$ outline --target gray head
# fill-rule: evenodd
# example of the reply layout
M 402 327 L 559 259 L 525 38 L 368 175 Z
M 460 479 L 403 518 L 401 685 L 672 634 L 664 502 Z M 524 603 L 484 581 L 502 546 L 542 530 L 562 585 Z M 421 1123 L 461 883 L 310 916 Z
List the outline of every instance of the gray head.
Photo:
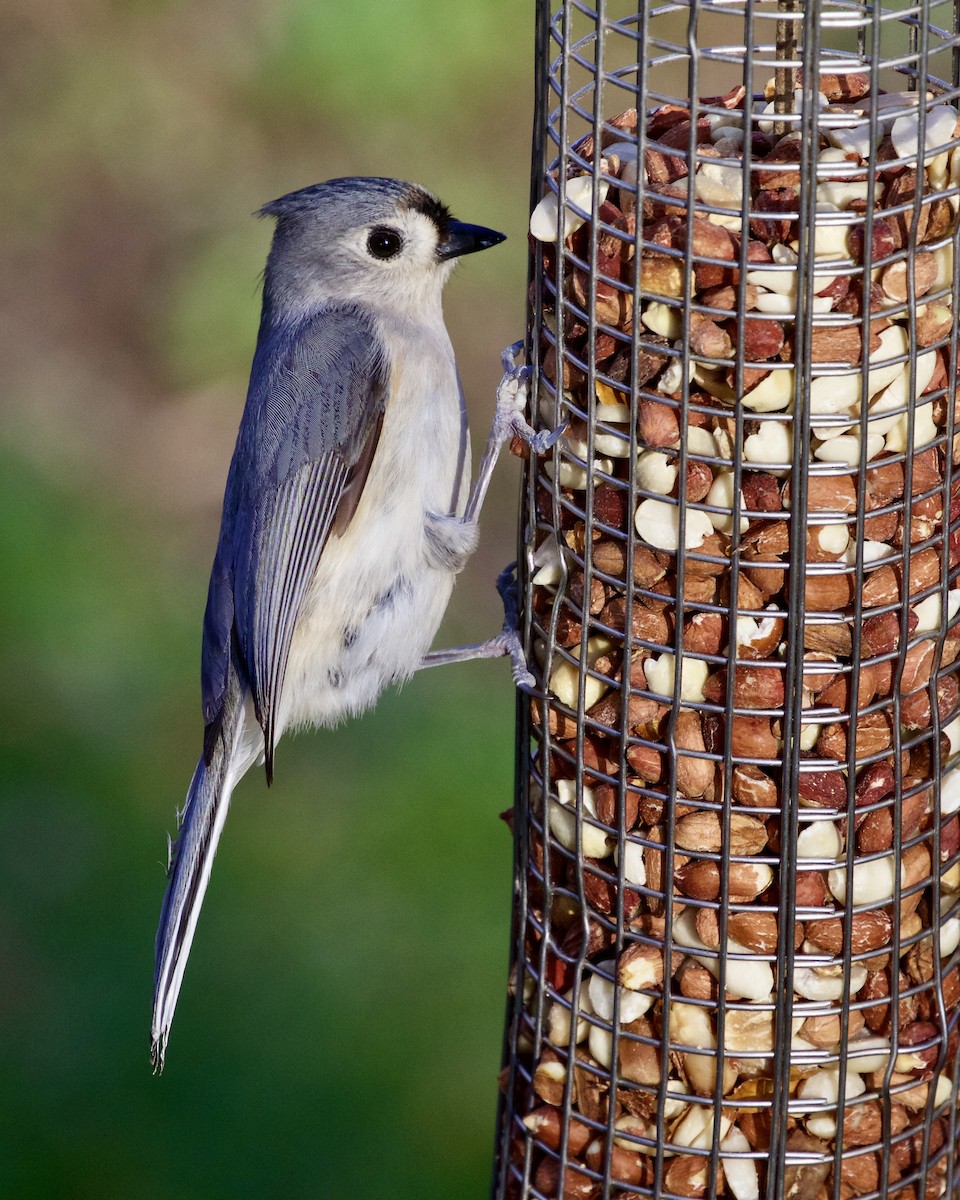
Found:
M 352 177 L 330 180 L 286 195 L 264 206 L 259 214 L 277 218 L 277 225 L 266 270 L 265 304 L 288 315 L 334 299 L 352 300 L 399 309 L 439 306 L 440 293 L 457 257 L 498 244 L 505 236 L 492 230 L 456 221 L 436 196 L 416 184 L 380 177 Z

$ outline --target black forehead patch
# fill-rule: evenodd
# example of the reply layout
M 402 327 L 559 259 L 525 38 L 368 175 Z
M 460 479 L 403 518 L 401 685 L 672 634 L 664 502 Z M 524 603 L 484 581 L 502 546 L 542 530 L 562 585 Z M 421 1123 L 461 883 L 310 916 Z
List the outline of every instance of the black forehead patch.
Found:
M 418 187 L 414 187 L 409 196 L 408 207 L 422 214 L 432 220 L 440 233 L 444 233 L 453 217 L 448 207 L 432 194 Z

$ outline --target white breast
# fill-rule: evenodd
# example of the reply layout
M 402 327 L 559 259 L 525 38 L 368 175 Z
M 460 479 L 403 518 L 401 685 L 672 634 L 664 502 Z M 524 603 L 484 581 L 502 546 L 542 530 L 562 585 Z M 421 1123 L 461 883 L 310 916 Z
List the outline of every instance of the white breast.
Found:
M 382 333 L 393 363 L 400 361 L 394 346 L 419 347 L 415 367 L 403 363 L 394 369 L 378 447 L 357 509 L 343 536 L 329 540 L 294 633 L 281 703 L 281 727 L 333 724 L 372 705 L 386 685 L 410 677 L 430 647 L 449 600 L 455 575 L 432 566 L 425 551 L 424 513 L 462 513 L 469 488 L 470 460 L 468 432 L 452 349 L 443 327 L 431 338 L 420 324 L 415 331 L 386 327 Z

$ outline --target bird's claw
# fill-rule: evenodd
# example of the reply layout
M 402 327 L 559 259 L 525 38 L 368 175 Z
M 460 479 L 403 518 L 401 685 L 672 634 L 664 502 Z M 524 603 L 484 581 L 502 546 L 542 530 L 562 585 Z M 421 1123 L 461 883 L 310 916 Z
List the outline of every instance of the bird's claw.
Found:
M 518 634 L 514 635 L 516 639 L 516 649 L 508 648 L 507 652 L 511 658 L 513 678 L 516 686 L 521 690 L 527 692 L 534 692 L 536 688 L 536 680 L 533 674 L 528 669 Z
M 523 690 L 531 691 L 535 688 L 536 680 L 528 666 L 519 631 L 519 601 L 517 588 L 516 571 L 517 563 L 513 562 L 506 567 L 497 578 L 496 587 L 502 601 L 504 610 L 504 623 L 501 632 L 497 637 L 505 655 L 510 657 L 513 677 L 517 686 Z
M 529 441 L 532 452 L 539 456 L 547 453 L 556 444 L 566 431 L 569 425 L 569 419 L 565 418 L 557 427 L 551 430 L 541 430 L 534 433 L 531 429 L 532 436 Z
M 521 340 L 502 351 L 501 357 L 504 373 L 497 390 L 497 403 L 494 421 L 494 427 L 505 442 L 510 437 L 517 437 L 529 446 L 532 452 L 539 457 L 551 449 L 567 429 L 568 420 L 553 430 L 535 430 L 526 418 L 529 404 L 529 386 L 533 376 L 533 368 L 527 365 L 518 365 L 516 360 L 523 347 Z
M 516 575 L 517 561 L 512 561 L 499 574 L 496 581 L 496 589 L 503 603 L 505 622 L 512 622 L 512 627 L 516 629 L 519 625 L 519 606 Z
M 520 636 L 518 630 L 505 628 L 497 635 L 494 640 L 500 648 L 503 655 L 510 658 L 512 674 L 516 686 L 522 690 L 530 692 L 535 690 L 536 680 L 528 667 Z
M 523 348 L 523 340 L 518 340 L 506 348 L 501 353 L 501 361 L 503 370 L 505 375 L 509 375 L 514 371 L 519 369 L 516 361 Z

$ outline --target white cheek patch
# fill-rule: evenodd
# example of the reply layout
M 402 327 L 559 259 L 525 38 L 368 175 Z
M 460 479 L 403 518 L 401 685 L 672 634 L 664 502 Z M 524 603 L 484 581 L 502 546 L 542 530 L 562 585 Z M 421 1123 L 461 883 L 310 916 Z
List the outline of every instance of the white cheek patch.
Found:
M 439 240 L 439 232 L 433 220 L 418 211 L 408 209 L 402 216 L 402 221 L 405 231 L 405 245 L 403 255 L 411 266 L 419 266 L 429 264 L 436 264 L 436 252 Z

